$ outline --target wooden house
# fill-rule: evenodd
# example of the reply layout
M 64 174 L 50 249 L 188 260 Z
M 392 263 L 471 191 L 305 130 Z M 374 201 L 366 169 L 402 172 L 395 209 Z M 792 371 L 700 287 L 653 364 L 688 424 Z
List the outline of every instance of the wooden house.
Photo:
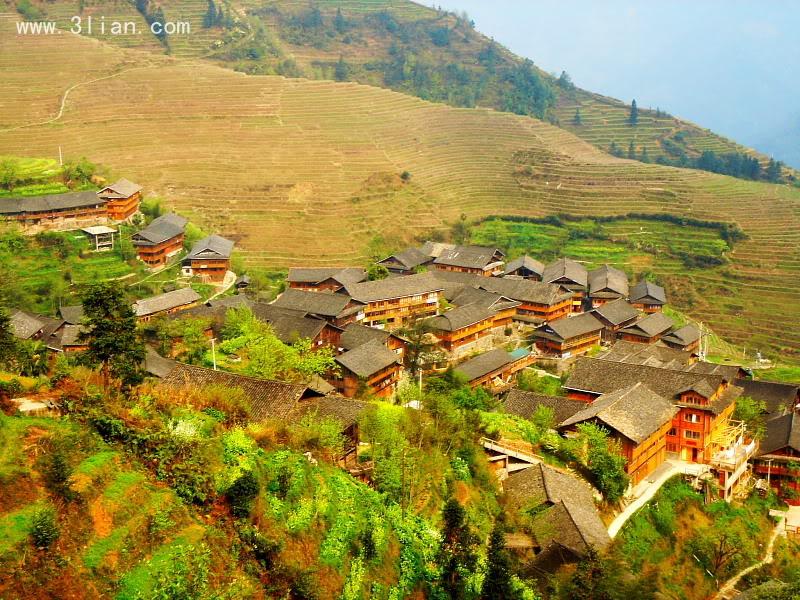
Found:
M 767 420 L 793 412 L 800 409 L 800 384 L 796 384 L 747 379 L 737 379 L 735 384 L 743 389 L 743 395 L 764 403 Z
M 90 240 L 90 244 L 96 252 L 107 251 L 113 250 L 115 237 L 117 230 L 104 225 L 96 225 L 80 229 L 87 237 Z
M 570 317 L 566 317 L 549 322 L 537 328 L 533 335 L 537 347 L 543 354 L 564 358 L 574 357 L 588 352 L 591 348 L 599 345 L 601 341 L 601 334 L 603 330 L 603 325 L 592 313 L 585 313 Z
M 385 346 L 396 355 L 402 363 L 407 347 L 407 341 L 401 337 L 388 331 L 371 327 L 367 327 L 357 323 L 353 323 L 346 326 L 342 332 L 339 341 L 339 348 L 343 351 L 349 351 L 368 343 L 375 341 Z
M 289 309 L 316 316 L 324 319 L 337 327 L 342 328 L 351 323 L 364 320 L 366 304 L 355 300 L 346 294 L 321 291 L 314 292 L 288 288 L 271 305 L 281 308 Z
M 155 268 L 165 265 L 170 258 L 180 253 L 183 248 L 185 227 L 188 220 L 174 213 L 169 213 L 156 218 L 145 228 L 133 234 L 131 239 L 137 253 L 138 258 L 151 268 Z
M 583 301 L 586 294 L 588 283 L 588 271 L 583 265 L 573 260 L 566 258 L 562 258 L 546 266 L 543 273 L 542 281 L 546 283 L 555 284 L 559 285 L 572 292 L 572 313 L 579 313 L 583 311 Z
M 377 264 L 383 266 L 391 273 L 397 275 L 410 275 L 416 273 L 420 269 L 428 265 L 432 262 L 433 258 L 417 248 L 412 247 L 381 260 Z
M 646 280 L 642 280 L 629 290 L 629 301 L 634 307 L 647 313 L 660 312 L 667 302 L 666 295 L 664 288 Z
M 318 291 L 337 292 L 342 290 L 346 285 L 367 281 L 367 274 L 365 270 L 360 268 L 290 268 L 287 277 L 287 283 L 290 288 L 306 291 Z
M 335 358 L 341 373 L 330 375 L 326 380 L 341 394 L 346 397 L 351 398 L 364 393 L 369 393 L 382 398 L 391 397 L 395 391 L 403 368 L 397 354 L 378 341 L 374 340 L 347 351 Z
M 199 294 L 189 287 L 178 289 L 152 297 L 146 298 L 138 301 L 133 304 L 133 309 L 136 316 L 139 321 L 144 322 L 150 321 L 153 317 L 168 315 L 184 310 L 196 305 L 201 298 Z
M 393 277 L 381 280 L 358 283 L 347 286 L 346 291 L 355 301 L 364 305 L 362 324 L 369 326 L 397 328 L 412 320 L 436 315 L 438 312 L 440 295 L 445 287 L 430 273 L 421 273 L 402 277 Z
M 509 278 L 488 278 L 480 281 L 479 285 L 481 289 L 495 293 L 519 303 L 514 314 L 514 320 L 530 324 L 539 324 L 556 320 L 569 315 L 571 311 L 573 294 L 558 285 L 544 283 L 530 280 Z
M 609 265 L 605 265 L 601 267 L 593 270 L 588 273 L 588 294 L 592 308 L 596 308 L 606 303 L 614 300 L 627 298 L 629 293 L 629 288 L 628 277 L 626 273 Z
M 655 393 L 639 381 L 629 387 L 600 396 L 581 411 L 565 419 L 559 426 L 561 432 L 572 432 L 577 424 L 589 422 L 602 426 L 610 433 L 610 437 L 618 441 L 626 461 L 626 470 L 634 486 L 662 464 L 666 459 L 666 446 L 667 434 L 673 425 L 673 420 L 679 410 L 672 402 Z
M 517 373 L 534 362 L 535 356 L 525 349 L 519 349 L 512 352 L 499 348 L 476 356 L 462 363 L 455 368 L 455 372 L 464 378 L 471 388 L 483 387 L 489 392 L 494 394 L 502 392 L 508 389 L 515 379 Z
M 795 410 L 786 414 L 770 420 L 766 424 L 766 434 L 761 444 L 753 463 L 754 473 L 760 478 L 766 480 L 785 502 L 794 506 L 800 505 L 800 417 Z
M 635 364 L 645 364 L 658 367 L 684 370 L 698 361 L 699 357 L 695 352 L 679 350 L 669 347 L 661 342 L 648 345 L 625 341 L 616 341 L 608 350 L 596 357 L 617 362 L 625 362 Z M 610 307 L 611 303 L 605 306 Z M 596 315 L 599 311 L 594 311 Z
M 544 264 L 526 255 L 524 255 L 507 263 L 504 270 L 503 277 L 518 277 L 524 279 L 528 279 L 541 282 L 545 268 Z
M 426 320 L 438 340 L 438 346 L 457 357 L 467 351 L 475 349 L 481 340 L 489 338 L 495 329 L 495 311 L 480 304 L 473 304 L 463 305 Z
M 230 267 L 231 254 L 234 246 L 234 242 L 217 235 L 211 235 L 195 243 L 189 253 L 182 261 L 182 273 L 186 276 L 193 276 L 201 278 L 204 282 L 219 284 L 223 282 Z
M 550 396 L 527 391 L 514 387 L 507 393 L 503 403 L 503 411 L 508 414 L 516 415 L 526 419 L 532 419 L 541 407 L 553 412 L 554 426 L 563 422 L 586 408 L 586 403 L 563 396 Z
M 618 331 L 618 339 L 625 341 L 648 344 L 652 344 L 656 342 L 666 335 L 674 326 L 673 320 L 665 314 L 659 312 L 649 314 L 635 323 Z
M 311 340 L 312 348 L 330 347 L 337 348 L 342 334 L 342 329 L 334 325 L 323 317 L 296 310 L 284 308 L 266 303 L 250 303 L 250 308 L 256 318 L 261 321 L 269 324 L 278 338 L 286 344 L 292 344 L 303 339 Z
M 108 218 L 106 201 L 101 199 L 92 191 L 14 198 L 7 198 L 0 200 L 0 218 L 17 223 L 27 233 L 34 233 L 47 230 L 62 230 L 79 229 L 84 226 L 105 222 Z
M 533 556 L 520 558 L 521 562 L 528 562 L 532 571 L 539 573 L 555 573 L 561 566 L 578 562 L 586 557 L 591 550 L 602 552 L 611 545 L 611 540 L 596 507 L 592 488 L 576 476 L 547 465 L 540 463 L 510 474 L 502 483 L 505 509 L 524 516 L 526 529 L 530 534 L 530 546 Z
M 625 300 L 621 298 L 620 299 L 608 301 L 593 309 L 592 314 L 603 324 L 602 337 L 602 342 L 612 343 L 616 340 L 619 331 L 634 324 L 639 317 L 639 312 L 630 304 Z
M 444 249 L 433 259 L 432 264 L 434 269 L 464 273 L 469 273 L 486 277 L 497 276 L 503 274 L 504 258 L 504 253 L 498 249 L 485 247 L 457 245 L 453 247 Z
M 97 197 L 106 202 L 106 207 L 109 218 L 114 221 L 125 221 L 138 212 L 142 196 L 141 192 L 142 187 L 128 180 L 123 178 L 114 183 L 103 188 L 97 192 Z
M 701 338 L 701 332 L 697 327 L 691 324 L 688 324 L 680 328 L 674 330 L 661 337 L 661 341 L 668 346 L 680 350 L 693 352 L 699 349 Z

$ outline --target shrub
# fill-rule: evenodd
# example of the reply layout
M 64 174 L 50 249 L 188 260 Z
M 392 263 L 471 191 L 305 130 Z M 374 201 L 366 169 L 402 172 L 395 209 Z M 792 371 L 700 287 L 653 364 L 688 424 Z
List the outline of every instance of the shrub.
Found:
M 55 540 L 59 538 L 60 532 L 56 521 L 54 509 L 48 507 L 38 509 L 34 514 L 31 525 L 30 535 L 35 546 L 40 549 L 45 549 L 50 547 Z
M 231 511 L 234 517 L 241 518 L 246 518 L 249 514 L 252 501 L 258 495 L 259 489 L 259 485 L 255 476 L 252 472 L 248 471 L 242 474 L 231 486 L 228 490 L 226 495 L 231 506 Z

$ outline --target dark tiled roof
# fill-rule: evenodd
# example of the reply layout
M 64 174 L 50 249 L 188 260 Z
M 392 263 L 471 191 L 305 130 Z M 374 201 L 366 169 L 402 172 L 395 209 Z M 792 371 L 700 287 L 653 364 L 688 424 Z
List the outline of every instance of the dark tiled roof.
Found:
M 675 365 L 679 364 L 683 367 L 687 367 L 694 356 L 692 352 L 670 348 L 660 342 L 653 344 L 644 344 L 627 341 L 617 341 L 609 350 L 596 357 L 617 362 L 625 362 L 633 364 L 651 364 L 651 366 L 664 366 L 669 363 Z M 600 310 L 595 308 L 595 312 Z
M 642 280 L 630 289 L 629 298 L 631 302 L 641 302 L 657 304 L 666 304 L 666 294 L 664 288 L 646 280 Z
M 505 275 L 511 274 L 522 268 L 532 271 L 541 277 L 543 274 L 545 267 L 543 263 L 526 255 L 524 255 L 507 263 L 505 267 Z
M 772 417 L 781 415 L 785 413 L 794 410 L 795 405 L 800 401 L 800 385 L 796 384 L 789 384 L 766 381 L 740 379 L 736 379 L 736 385 L 744 389 L 742 396 L 747 396 L 765 403 L 768 415 Z
M 419 249 L 412 247 L 395 254 L 380 261 L 378 264 L 381 264 L 394 261 L 401 264 L 406 269 L 413 269 L 430 261 L 431 257 Z
M 143 188 L 143 187 L 124 178 L 123 178 L 104 188 L 97 193 L 100 197 L 111 199 L 123 199 L 128 198 Z
M 573 317 L 565 317 L 548 322 L 547 324 L 537 329 L 534 335 L 538 337 L 542 337 L 559 341 L 565 341 L 594 332 L 598 332 L 603 329 L 603 325 L 592 313 L 584 313 Z
M 11 314 L 10 319 L 10 324 L 11 330 L 14 336 L 20 339 L 29 339 L 41 331 L 42 331 L 46 324 L 36 315 L 18 310 Z
M 482 247 L 476 246 L 456 246 L 453 248 L 443 250 L 434 260 L 433 263 L 442 265 L 466 268 L 472 268 L 483 269 L 491 264 L 502 261 L 503 253 L 495 248 Z
M 429 272 L 439 283 L 443 289 L 443 294 L 445 298 L 451 301 L 465 290 L 472 288 L 477 288 L 483 280 L 488 279 L 481 275 L 470 273 L 464 273 L 434 269 Z
M 610 545 L 611 541 L 607 531 L 594 506 L 577 503 L 567 498 L 547 510 L 539 513 L 533 518 L 531 529 L 540 547 L 545 548 L 552 544 L 557 544 L 569 550 L 578 557 L 584 557 L 591 546 L 600 552 Z
M 800 452 L 800 420 L 794 412 L 769 420 L 766 425 L 766 433 L 765 438 L 760 442 L 759 455 L 769 454 L 782 449 L 788 447 Z
M 295 421 L 299 421 L 305 415 L 313 415 L 318 418 L 333 418 L 340 422 L 344 429 L 356 424 L 363 413 L 372 407 L 370 403 L 332 395 L 320 398 L 312 399 L 299 403 L 290 418 Z
M 59 313 L 63 320 L 70 324 L 75 325 L 81 323 L 83 316 L 83 306 L 79 304 L 80 305 L 61 306 L 59 309 Z
M 278 338 L 285 343 L 290 344 L 302 339 L 314 340 L 323 330 L 327 326 L 331 326 L 324 319 L 315 317 L 303 312 L 279 307 L 271 304 L 258 303 L 251 306 L 251 310 L 256 318 L 270 325 Z
M 156 352 L 153 348 L 148 345 L 146 348 L 145 363 L 144 367 L 146 372 L 151 375 L 162 379 L 168 376 L 174 368 L 175 368 L 180 364 L 176 361 L 163 357 Z
M 631 304 L 624 299 L 621 298 L 604 304 L 593 311 L 612 325 L 617 326 L 629 321 L 638 317 L 639 313 Z
M 471 304 L 458 307 L 445 312 L 439 316 L 431 317 L 428 321 L 432 328 L 439 331 L 456 331 L 488 319 L 492 318 L 496 311 L 477 304 Z
M 145 246 L 158 245 L 183 233 L 188 220 L 174 213 L 168 213 L 155 219 L 144 229 L 136 233 L 132 237 L 132 243 L 136 246 Z
M 556 469 L 542 463 L 538 463 L 526 469 L 511 474 L 503 483 L 503 487 L 506 498 L 513 505 L 517 507 L 534 507 L 546 502 L 554 504 L 566 499 L 572 499 L 578 502 L 594 506 L 593 493 L 589 485 L 575 476 Z
M 294 384 L 240 375 L 223 371 L 218 371 L 190 365 L 179 364 L 162 380 L 165 385 L 176 387 L 192 386 L 202 389 L 213 384 L 229 388 L 240 389 L 251 402 L 251 419 L 258 421 L 271 418 L 286 419 L 302 398 L 320 396 L 304 385 Z
M 185 260 L 202 259 L 207 259 L 230 258 L 234 246 L 234 242 L 218 235 L 211 235 L 195 243 Z
M 550 306 L 571 298 L 571 293 L 565 291 L 557 285 L 522 279 L 500 278 L 489 277 L 478 283 L 481 288 L 507 297 L 520 302 Z
M 420 249 L 419 249 L 422 253 L 431 258 L 437 258 L 443 251 L 455 248 L 454 244 L 438 242 L 426 241 Z
M 702 361 L 699 361 L 687 366 L 682 366 L 678 369 L 693 373 L 697 373 L 719 375 L 729 381 L 739 378 L 743 367 L 736 365 L 729 365 L 719 364 Z
M 451 298 L 450 302 L 456 306 L 477 305 L 496 310 L 502 310 L 506 308 L 513 308 L 519 306 L 520 302 L 512 300 L 502 295 L 479 288 L 468 286 L 464 286 L 456 295 Z
M 501 348 L 499 348 L 479 355 L 464 362 L 456 367 L 455 371 L 466 377 L 468 381 L 472 381 L 488 374 L 510 363 L 514 362 L 514 359 L 509 352 Z
M 196 302 L 202 297 L 190 287 L 179 289 L 152 297 L 143 299 L 138 301 L 133 304 L 133 309 L 137 317 L 147 316 L 179 307 Z
M 51 195 L 21 197 L 0 199 L 0 214 L 20 214 L 45 212 L 104 205 L 106 201 L 98 198 L 95 192 L 85 191 Z
M 351 298 L 345 294 L 326 292 L 312 292 L 288 288 L 271 304 L 277 307 L 286 308 L 327 317 L 336 317 L 342 314 L 351 302 Z
M 445 287 L 430 273 L 422 273 L 399 277 L 394 277 L 380 280 L 357 283 L 346 286 L 346 290 L 354 299 L 365 303 L 425 294 L 442 291 Z
M 367 277 L 366 271 L 360 268 L 344 267 L 345 268 L 337 267 L 333 268 L 289 268 L 287 279 L 288 282 L 318 284 L 330 279 L 332 279 L 343 285 L 365 281 Z
M 548 283 L 560 280 L 566 280 L 573 283 L 577 286 L 586 287 L 588 280 L 588 273 L 586 268 L 581 264 L 573 260 L 566 258 L 562 258 L 546 266 L 543 273 L 543 281 Z
M 534 415 L 538 407 L 542 406 L 553 410 L 555 423 L 559 424 L 576 413 L 586 408 L 587 403 L 559 396 L 548 396 L 522 390 L 518 388 L 512 388 L 507 395 L 504 404 L 504 409 L 506 413 L 517 415 L 529 419 Z
M 575 366 L 564 387 L 570 390 L 606 394 L 627 388 L 640 382 L 646 385 L 650 390 L 678 405 L 680 393 L 695 386 L 707 386 L 716 390 L 722 386 L 726 379 L 720 375 L 713 375 L 666 369 L 644 365 L 618 362 L 600 359 L 582 357 L 576 360 Z M 731 385 L 707 408 L 717 414 L 729 406 L 742 392 L 741 388 Z
M 679 345 L 685 346 L 693 343 L 700 339 L 701 333 L 699 329 L 696 326 L 688 324 L 671 332 L 662 338 L 663 341 Z
M 389 331 L 365 326 L 353 323 L 346 326 L 341 336 L 340 346 L 348 351 L 372 341 L 385 345 L 387 341 L 392 335 Z
M 627 297 L 629 289 L 628 278 L 626 273 L 609 265 L 605 265 L 601 267 L 593 270 L 588 273 L 588 283 L 590 296 L 595 297 L 601 297 L 606 293 L 622 297 Z
M 673 320 L 663 313 L 657 312 L 648 315 L 632 325 L 621 330 L 622 333 L 648 338 L 663 334 L 674 326 Z
M 380 342 L 373 340 L 346 352 L 336 358 L 336 361 L 345 368 L 360 377 L 368 377 L 394 364 L 399 364 L 399 360 L 397 355 Z
M 586 421 L 596 419 L 639 445 L 656 431 L 672 419 L 679 409 L 668 400 L 654 393 L 642 383 L 636 383 L 630 387 L 601 396 L 581 411 L 564 420 L 560 427 L 567 427 Z

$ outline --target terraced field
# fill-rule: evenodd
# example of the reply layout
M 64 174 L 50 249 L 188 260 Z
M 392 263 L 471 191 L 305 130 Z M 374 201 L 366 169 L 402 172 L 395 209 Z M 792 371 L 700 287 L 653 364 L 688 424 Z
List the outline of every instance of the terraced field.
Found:
M 11 98 L 0 133 L 0 154 L 37 157 L 54 155 L 61 145 L 66 157 L 85 156 L 145 185 L 203 226 L 236 238 L 248 262 L 264 266 L 327 265 L 363 262 L 368 243 L 379 234 L 399 244 L 447 227 L 463 213 L 472 219 L 497 214 L 539 216 L 561 212 L 587 216 L 636 212 L 669 213 L 737 223 L 750 237 L 735 247 L 726 268 L 692 274 L 693 291 L 683 301 L 679 279 L 675 283 L 677 303 L 736 343 L 800 355 L 800 291 L 796 282 L 800 266 L 800 190 L 612 158 L 562 129 L 532 119 L 481 109 L 458 109 L 430 103 L 390 91 L 356 84 L 244 76 L 218 67 L 103 46 L 97 42 L 71 36 L 17 38 L 7 34 L 11 18 L 0 20 L 0 60 L 15 68 L 0 84 L 0 98 Z M 34 125 L 55 117 L 65 89 L 76 83 L 116 73 L 112 78 L 78 86 L 68 94 L 63 115 L 52 123 Z M 413 176 L 408 184 L 398 178 L 405 169 Z M 91 78 L 81 68 L 93 64 Z

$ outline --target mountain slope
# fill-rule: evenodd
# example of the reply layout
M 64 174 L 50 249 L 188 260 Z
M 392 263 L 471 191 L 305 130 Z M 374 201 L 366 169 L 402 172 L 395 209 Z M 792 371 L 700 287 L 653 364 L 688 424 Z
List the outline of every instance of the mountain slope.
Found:
M 627 123 L 630 107 L 622 102 L 583 90 L 531 67 L 527 68 L 523 60 L 480 33 L 465 18 L 406 0 L 322 0 L 309 3 L 286 0 L 216 0 L 214 6 L 219 21 L 211 27 L 207 22 L 208 0 L 164 0 L 158 3 L 166 19 L 190 24 L 191 35 L 178 34 L 159 39 L 146 30 L 143 35 L 102 35 L 95 26 L 91 35 L 109 43 L 187 58 L 203 57 L 224 66 L 253 74 L 272 74 L 355 81 L 405 92 L 426 99 L 464 107 L 484 106 L 545 118 L 608 152 L 612 142 L 624 152 L 633 144 L 637 157 L 646 151 L 649 160 L 663 159 L 674 161 L 696 158 L 706 149 L 719 153 L 758 153 L 698 126 L 663 113 L 642 108 L 635 128 Z M 131 2 L 120 0 L 32 0 L 40 13 L 68 28 L 71 16 L 80 15 L 85 19 L 130 20 L 142 27 L 144 19 Z M 575 122 L 576 109 L 582 114 L 580 123 Z M 757 155 L 765 165 L 767 157 Z
M 7 76 L 0 82 L 4 127 L 0 129 L 0 153 L 21 156 L 55 156 L 60 145 L 66 157 L 87 156 L 165 196 L 169 203 L 206 227 L 236 237 L 249 263 L 272 266 L 299 264 L 331 265 L 365 260 L 370 242 L 382 237 L 396 246 L 436 229 L 444 230 L 463 213 L 472 219 L 495 214 L 538 216 L 562 212 L 583 215 L 626 214 L 630 212 L 666 213 L 738 224 L 750 238 L 736 245 L 728 264 L 699 271 L 671 290 L 674 303 L 734 342 L 765 350 L 800 353 L 800 292 L 795 282 L 800 265 L 800 190 L 613 158 L 559 128 L 528 118 L 487 110 L 459 109 L 368 86 L 272 77 L 250 77 L 205 64 L 110 47 L 75 36 L 31 36 L 19 39 L 8 34 L 12 17 L 0 23 L 0 60 Z M 57 117 L 64 90 L 78 83 L 67 95 L 62 116 L 51 123 L 34 125 Z M 398 177 L 405 170 L 412 175 L 408 184 Z

